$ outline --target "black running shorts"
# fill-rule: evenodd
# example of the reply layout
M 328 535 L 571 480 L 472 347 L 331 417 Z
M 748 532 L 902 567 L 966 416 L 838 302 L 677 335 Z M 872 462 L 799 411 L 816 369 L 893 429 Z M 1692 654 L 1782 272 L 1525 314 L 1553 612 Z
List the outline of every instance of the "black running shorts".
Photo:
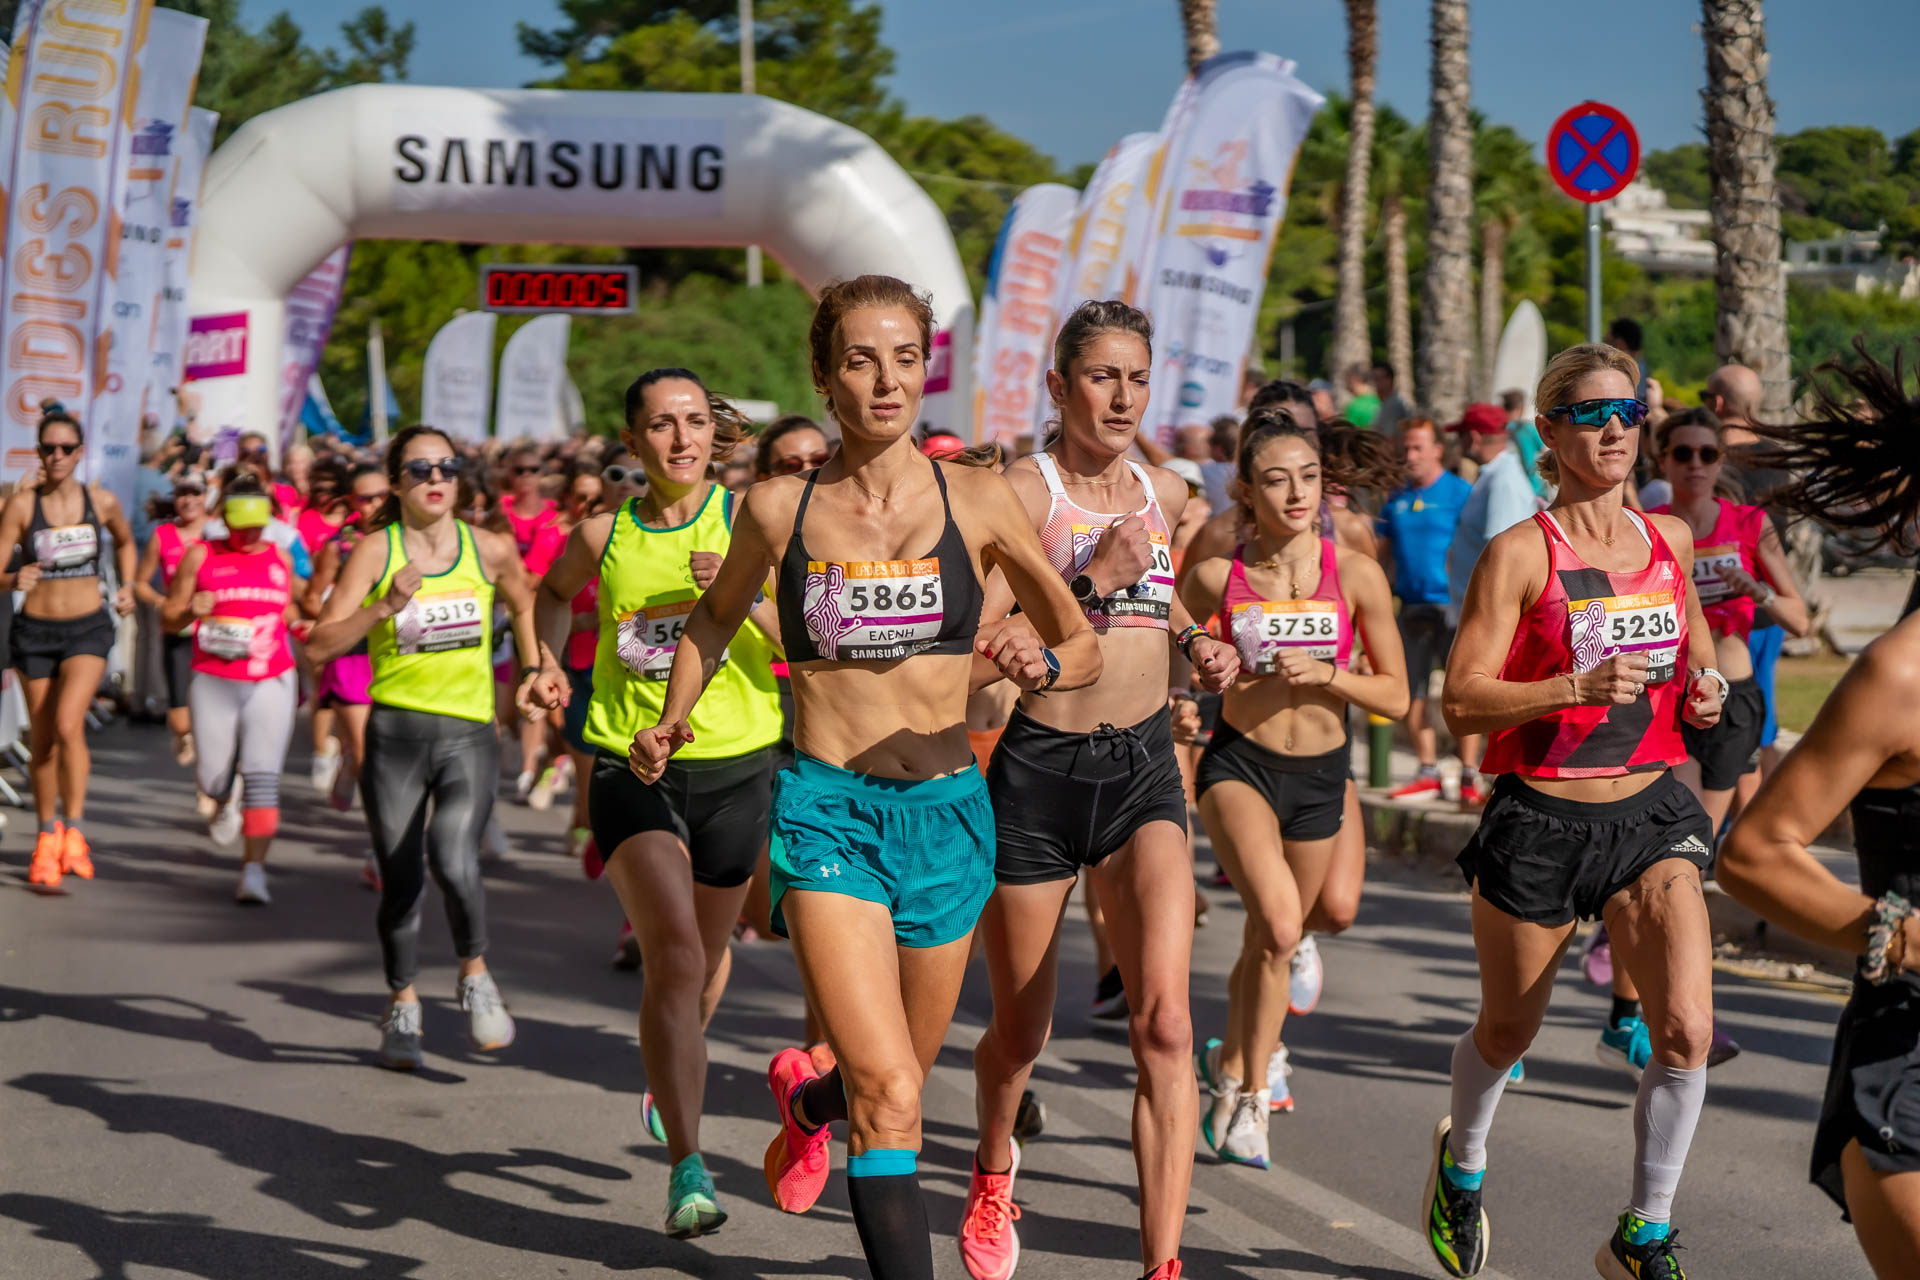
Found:
M 104 608 L 94 613 L 68 619 L 41 619 L 22 614 L 15 617 L 11 634 L 11 665 L 28 681 L 53 677 L 65 659 L 81 656 L 107 658 L 115 639 L 115 624 Z
M 1731 684 L 1719 722 L 1711 728 L 1702 730 L 1682 721 L 1682 736 L 1688 754 L 1701 767 L 1702 789 L 1710 791 L 1731 791 L 1743 775 L 1757 771 L 1766 711 L 1765 697 L 1757 680 L 1751 677 Z
M 670 762 L 658 783 L 645 784 L 632 774 L 627 759 L 603 751 L 595 757 L 589 793 L 589 817 L 593 838 L 603 857 L 611 861 L 620 845 L 634 836 L 655 831 L 672 832 L 689 850 L 695 883 L 725 889 L 745 883 L 751 876 L 765 842 L 772 800 L 773 752 L 769 749 L 726 759 Z
M 1351 750 L 1346 744 L 1322 755 L 1302 757 L 1283 755 L 1257 743 L 1222 719 L 1199 763 L 1196 781 L 1197 795 L 1222 782 L 1238 781 L 1251 787 L 1265 799 L 1277 818 L 1283 841 L 1306 841 L 1330 838 L 1339 832 L 1344 814 L 1345 788 L 1351 769 Z

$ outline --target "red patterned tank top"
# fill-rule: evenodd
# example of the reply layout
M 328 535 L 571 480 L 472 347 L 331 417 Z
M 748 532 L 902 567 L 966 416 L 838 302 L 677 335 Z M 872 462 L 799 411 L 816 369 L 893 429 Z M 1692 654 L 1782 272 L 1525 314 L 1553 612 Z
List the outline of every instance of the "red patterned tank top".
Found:
M 1749 596 L 1735 593 L 1721 574 L 1722 568 L 1733 567 L 1757 579 L 1762 576 L 1758 556 L 1759 542 L 1768 517 L 1761 508 L 1736 504 L 1717 498 L 1718 512 L 1714 526 L 1705 537 L 1696 537 L 1692 580 L 1711 634 L 1747 639 L 1753 627 L 1756 602 Z M 1651 509 L 1654 514 L 1671 514 L 1669 505 Z

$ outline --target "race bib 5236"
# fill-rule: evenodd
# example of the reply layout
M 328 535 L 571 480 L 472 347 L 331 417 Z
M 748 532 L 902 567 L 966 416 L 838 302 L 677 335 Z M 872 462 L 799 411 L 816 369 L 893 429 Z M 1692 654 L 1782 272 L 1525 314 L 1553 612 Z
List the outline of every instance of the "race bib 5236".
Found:
M 1652 593 L 1569 601 L 1570 643 L 1576 672 L 1590 671 L 1607 659 L 1623 652 L 1643 652 L 1648 658 L 1647 684 L 1652 685 L 1671 679 L 1676 671 L 1681 628 L 1679 613 L 1672 592 Z

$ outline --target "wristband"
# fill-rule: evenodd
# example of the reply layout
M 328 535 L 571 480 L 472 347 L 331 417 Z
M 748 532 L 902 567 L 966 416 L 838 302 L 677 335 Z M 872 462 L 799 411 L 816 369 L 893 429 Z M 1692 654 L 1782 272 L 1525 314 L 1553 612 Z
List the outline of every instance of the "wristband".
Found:
M 1770 584 L 1762 583 L 1760 585 L 1762 594 L 1756 595 L 1754 599 L 1757 606 L 1762 609 L 1769 609 L 1779 597 L 1777 592 Z
M 536 676 L 541 673 L 542 668 L 537 665 L 523 665 L 520 669 L 517 683 L 524 683 L 529 676 Z
M 1702 676 L 1708 676 L 1713 678 L 1719 687 L 1721 701 L 1725 703 L 1730 693 L 1730 683 L 1723 675 L 1714 668 L 1709 667 L 1701 669 L 1695 673 L 1695 678 Z
M 1191 623 L 1174 638 L 1174 647 L 1191 663 L 1191 646 L 1193 641 L 1199 637 L 1207 634 L 1205 628 L 1196 623 Z
M 1875 901 L 1873 919 L 1868 928 L 1867 948 L 1858 960 L 1858 973 L 1861 979 L 1872 985 L 1882 985 L 1894 974 L 1888 959 L 1894 937 L 1900 933 L 1904 921 L 1915 912 L 1907 899 L 1897 893 L 1888 892 Z

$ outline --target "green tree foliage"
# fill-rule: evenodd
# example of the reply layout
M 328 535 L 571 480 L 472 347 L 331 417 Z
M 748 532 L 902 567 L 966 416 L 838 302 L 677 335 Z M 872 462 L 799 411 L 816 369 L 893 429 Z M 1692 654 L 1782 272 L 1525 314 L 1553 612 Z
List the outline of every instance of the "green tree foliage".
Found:
M 1843 229 L 1872 230 L 1885 222 L 1894 236 L 1893 250 L 1912 252 L 1920 224 L 1920 129 L 1890 143 L 1877 129 L 1858 126 L 1822 126 L 1783 136 L 1778 140 L 1777 175 L 1783 207 L 1783 228 L 1791 241 L 1833 237 Z M 1706 146 L 1696 143 L 1649 154 L 1642 165 L 1645 176 L 1679 208 L 1706 208 L 1709 187 Z

